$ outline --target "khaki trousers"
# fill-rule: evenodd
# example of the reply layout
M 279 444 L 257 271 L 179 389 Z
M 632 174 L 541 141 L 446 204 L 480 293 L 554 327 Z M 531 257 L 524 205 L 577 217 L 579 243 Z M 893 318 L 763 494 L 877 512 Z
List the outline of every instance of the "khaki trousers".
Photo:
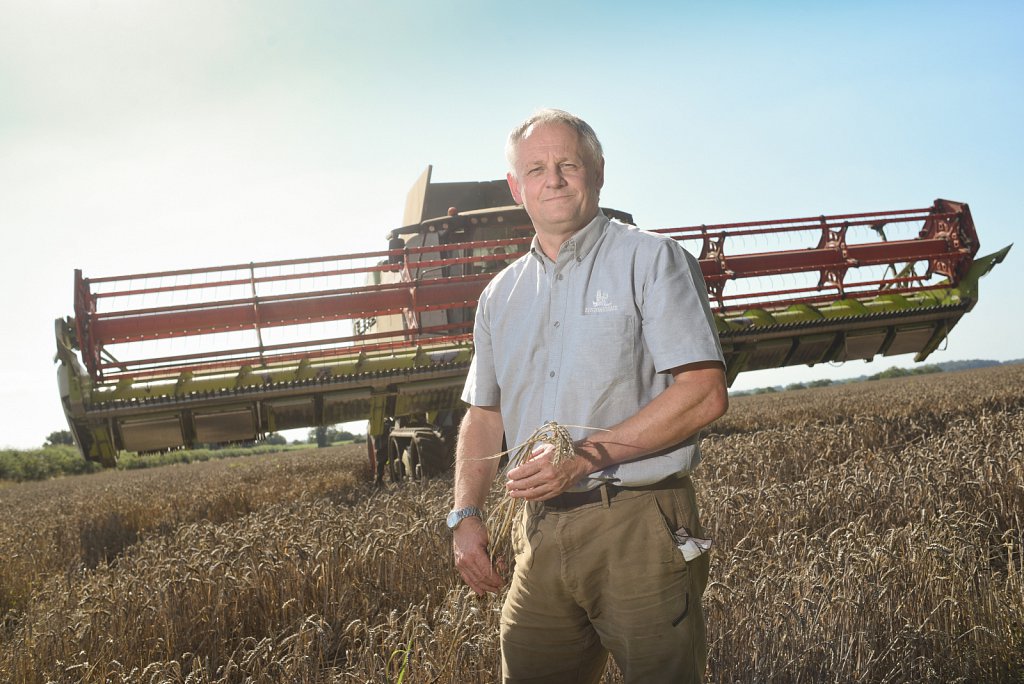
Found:
M 706 635 L 701 599 L 708 577 L 708 553 L 686 563 L 670 534 L 684 525 L 696 536 L 705 536 L 699 521 L 693 485 L 687 476 L 665 489 L 620 491 L 609 503 L 597 502 L 566 511 L 551 510 L 540 503 L 528 503 L 512 534 L 516 552 L 515 571 L 501 615 L 501 650 L 505 684 L 563 684 L 599 682 L 610 651 L 628 684 L 701 682 L 706 664 Z

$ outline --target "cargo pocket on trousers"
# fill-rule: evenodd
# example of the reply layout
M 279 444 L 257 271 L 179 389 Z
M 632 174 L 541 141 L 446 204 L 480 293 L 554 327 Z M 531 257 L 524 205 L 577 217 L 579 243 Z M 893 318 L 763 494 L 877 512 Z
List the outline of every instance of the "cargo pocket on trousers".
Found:
M 675 539 L 676 526 L 678 521 L 672 511 L 666 511 L 656 493 L 649 498 L 659 522 L 658 546 L 666 560 L 670 559 L 673 564 L 685 568 L 687 564 L 685 558 L 678 548 Z
M 665 511 L 656 493 L 648 498 L 660 524 L 657 543 L 661 553 L 671 564 L 673 568 L 672 572 L 679 573 L 680 584 L 683 588 L 683 593 L 677 612 L 671 621 L 672 627 L 677 627 L 689 616 L 691 596 L 690 585 L 690 570 L 687 560 L 677 545 L 675 532 L 676 518 L 673 511 Z

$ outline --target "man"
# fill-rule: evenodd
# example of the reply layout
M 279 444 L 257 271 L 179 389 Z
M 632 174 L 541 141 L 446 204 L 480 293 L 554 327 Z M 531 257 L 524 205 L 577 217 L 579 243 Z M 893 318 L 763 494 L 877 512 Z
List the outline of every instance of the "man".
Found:
M 502 663 L 506 682 L 598 682 L 610 651 L 629 683 L 700 681 L 707 653 L 700 599 L 707 581 L 708 555 L 686 561 L 671 534 L 684 527 L 693 536 L 703 536 L 689 473 L 700 460 L 696 433 L 725 412 L 728 400 L 722 355 L 698 263 L 670 239 L 640 231 L 605 217 L 597 205 L 605 173 L 601 145 L 589 124 L 561 110 L 541 110 L 511 132 L 506 150 L 510 168 L 507 179 L 515 201 L 524 205 L 537 231 L 530 251 L 496 276 L 480 297 L 474 329 L 475 355 L 462 397 L 471 406 L 461 426 L 457 452 L 454 509 L 449 517 L 456 567 L 476 594 L 501 591 L 504 581 L 489 561 L 482 509 L 498 466 L 493 458 L 506 434 L 509 446 L 520 444 L 548 419 L 573 428 L 576 458 L 554 466 L 550 445 L 508 473 L 507 494 L 526 500 L 523 520 L 515 529 L 516 566 L 501 617 Z

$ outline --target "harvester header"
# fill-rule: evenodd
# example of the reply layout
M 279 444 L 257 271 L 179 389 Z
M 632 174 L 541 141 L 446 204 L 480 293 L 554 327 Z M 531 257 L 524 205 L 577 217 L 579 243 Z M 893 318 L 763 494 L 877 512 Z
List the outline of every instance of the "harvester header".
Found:
M 56 321 L 60 390 L 69 424 L 85 457 L 111 465 L 120 450 L 149 451 L 255 439 L 274 431 L 368 419 L 370 459 L 397 478 L 442 470 L 449 461 L 453 433 L 463 409 L 458 398 L 472 354 L 472 325 L 477 297 L 495 273 L 529 249 L 534 229 L 523 208 L 514 205 L 504 182 L 431 183 L 429 167 L 408 195 L 404 226 L 387 233 L 387 249 L 370 252 L 94 278 L 74 272 L 74 316 Z M 742 371 L 911 353 L 926 359 L 977 300 L 977 280 L 1003 258 L 1009 248 L 978 260 L 978 237 L 967 204 L 937 199 L 931 206 L 917 209 L 660 229 L 699 259 L 727 362 L 730 382 Z M 632 224 L 630 214 L 606 208 L 604 212 Z

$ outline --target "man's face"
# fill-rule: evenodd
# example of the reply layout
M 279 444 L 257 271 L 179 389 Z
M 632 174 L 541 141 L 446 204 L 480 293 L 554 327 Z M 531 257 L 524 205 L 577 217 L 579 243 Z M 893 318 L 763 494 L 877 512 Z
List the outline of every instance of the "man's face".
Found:
M 564 124 L 534 124 L 518 144 L 513 173 L 506 176 L 515 202 L 524 205 L 538 233 L 553 237 L 566 238 L 589 223 L 597 213 L 599 192 L 603 184 L 603 159 L 591 159 L 574 130 Z

